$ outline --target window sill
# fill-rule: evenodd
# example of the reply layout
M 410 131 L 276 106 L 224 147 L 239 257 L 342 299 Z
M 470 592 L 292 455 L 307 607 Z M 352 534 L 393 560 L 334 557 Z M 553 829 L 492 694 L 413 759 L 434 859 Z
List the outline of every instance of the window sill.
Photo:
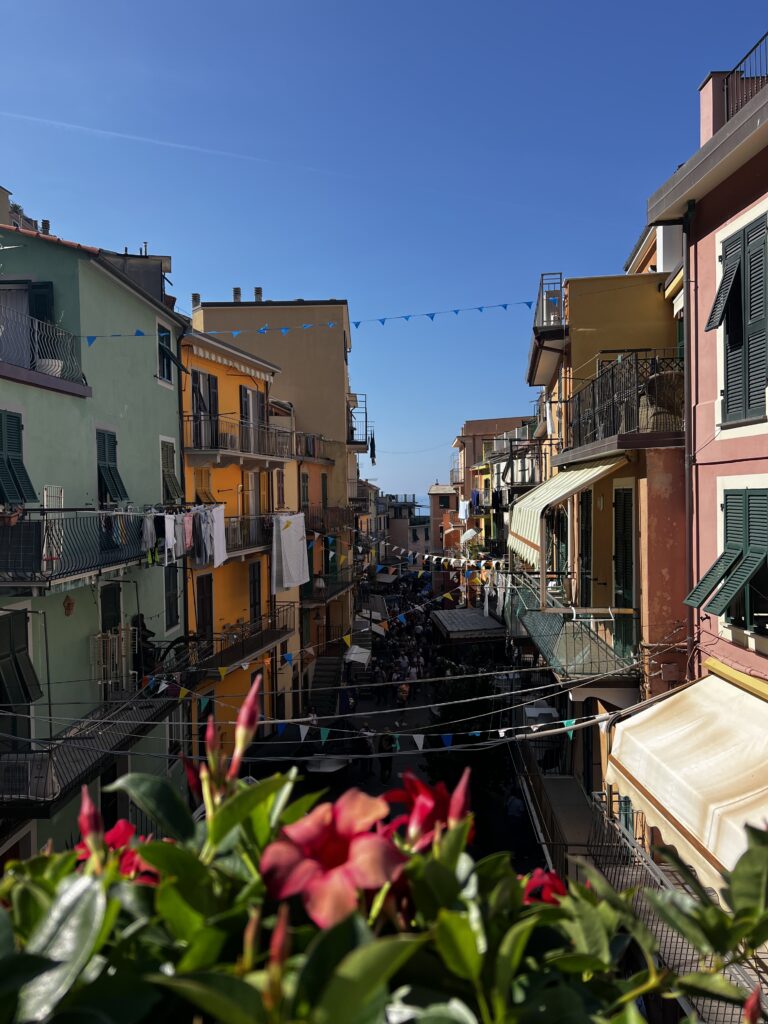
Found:
M 722 431 L 734 428 L 764 424 L 768 423 L 768 416 L 764 415 L 765 416 L 756 417 L 748 419 L 728 421 L 723 421 L 717 424 L 717 429 Z
M 89 386 L 14 365 L 0 360 L 0 378 L 9 380 L 60 393 L 82 398 L 88 398 L 92 396 L 92 390 Z

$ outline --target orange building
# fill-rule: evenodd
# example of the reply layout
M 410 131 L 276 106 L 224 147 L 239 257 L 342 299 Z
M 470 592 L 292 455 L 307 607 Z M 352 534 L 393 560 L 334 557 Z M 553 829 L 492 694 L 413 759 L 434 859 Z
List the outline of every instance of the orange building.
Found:
M 270 719 L 290 716 L 291 665 L 285 655 L 299 651 L 295 630 L 295 592 L 282 595 L 278 603 L 271 592 L 272 513 L 275 507 L 276 478 L 293 460 L 293 431 L 270 425 L 269 387 L 280 368 L 201 332 L 191 331 L 182 341 L 182 360 L 188 372 L 183 381 L 183 442 L 185 466 L 184 494 L 188 504 L 223 506 L 226 555 L 220 565 L 192 551 L 188 557 L 187 602 L 193 664 L 200 669 L 190 720 L 200 735 L 208 716 L 213 713 L 225 743 L 232 743 L 236 712 L 257 671 L 263 671 L 263 733 L 271 732 Z

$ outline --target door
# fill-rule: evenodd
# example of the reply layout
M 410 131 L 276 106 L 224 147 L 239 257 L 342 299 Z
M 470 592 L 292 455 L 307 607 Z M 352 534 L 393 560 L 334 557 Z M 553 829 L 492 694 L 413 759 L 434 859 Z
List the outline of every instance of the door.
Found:
M 198 635 L 207 639 L 211 639 L 214 633 L 213 600 L 213 574 L 207 574 L 201 574 L 196 577 L 196 627 Z
M 100 594 L 101 633 L 107 633 L 117 630 L 121 622 L 121 587 L 119 583 L 110 583 L 101 587 Z
M 616 487 L 614 493 L 614 606 L 618 608 L 632 608 L 634 604 L 634 540 L 633 489 L 629 487 Z M 634 627 L 634 619 L 630 616 L 618 616 L 615 627 L 614 638 L 614 648 L 619 656 L 626 657 L 631 656 Z
M 250 619 L 252 622 L 260 619 L 262 613 L 261 594 L 261 562 L 258 558 L 253 561 L 248 563 L 248 580 L 249 602 Z
M 321 498 L 322 508 L 325 509 L 328 507 L 328 475 L 324 472 L 321 476 Z
M 590 489 L 581 493 L 579 501 L 579 604 L 583 607 L 590 607 L 592 603 L 592 493 Z

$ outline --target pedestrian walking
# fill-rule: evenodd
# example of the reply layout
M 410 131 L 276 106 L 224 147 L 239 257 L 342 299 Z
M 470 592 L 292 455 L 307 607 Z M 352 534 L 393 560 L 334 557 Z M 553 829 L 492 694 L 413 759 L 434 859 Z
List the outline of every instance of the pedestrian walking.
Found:
M 387 782 L 390 780 L 392 771 L 393 752 L 395 748 L 395 739 L 388 727 L 380 738 L 378 747 L 379 751 L 379 757 L 380 777 L 382 782 Z

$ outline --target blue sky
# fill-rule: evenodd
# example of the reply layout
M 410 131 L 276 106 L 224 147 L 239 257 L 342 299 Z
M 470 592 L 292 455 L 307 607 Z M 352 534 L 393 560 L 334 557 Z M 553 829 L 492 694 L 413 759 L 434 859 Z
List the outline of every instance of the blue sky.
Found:
M 194 290 L 213 300 L 261 284 L 266 298 L 347 297 L 353 319 L 533 299 L 542 270 L 560 270 L 571 276 L 619 272 L 644 223 L 645 199 L 697 147 L 697 87 L 710 69 L 733 66 L 768 27 L 761 5 L 741 5 L 733 22 L 722 18 L 722 4 L 687 0 L 663 7 L 596 2 L 523 5 L 506 0 L 388 0 L 281 0 L 102 3 L 39 1 L 32 16 L 21 3 L 4 7 L 4 52 L 0 75 L 0 179 L 33 216 L 50 218 L 53 232 L 80 241 L 136 251 L 141 243 L 174 257 L 173 286 L 184 311 Z M 423 492 L 436 477 L 446 479 L 451 440 L 465 418 L 526 413 L 533 396 L 523 382 L 532 315 L 524 305 L 498 311 L 362 327 L 353 334 L 352 387 L 367 392 L 380 455 L 375 469 L 363 458 L 362 471 L 388 490 Z M 62 121 L 98 131 L 61 127 Z

